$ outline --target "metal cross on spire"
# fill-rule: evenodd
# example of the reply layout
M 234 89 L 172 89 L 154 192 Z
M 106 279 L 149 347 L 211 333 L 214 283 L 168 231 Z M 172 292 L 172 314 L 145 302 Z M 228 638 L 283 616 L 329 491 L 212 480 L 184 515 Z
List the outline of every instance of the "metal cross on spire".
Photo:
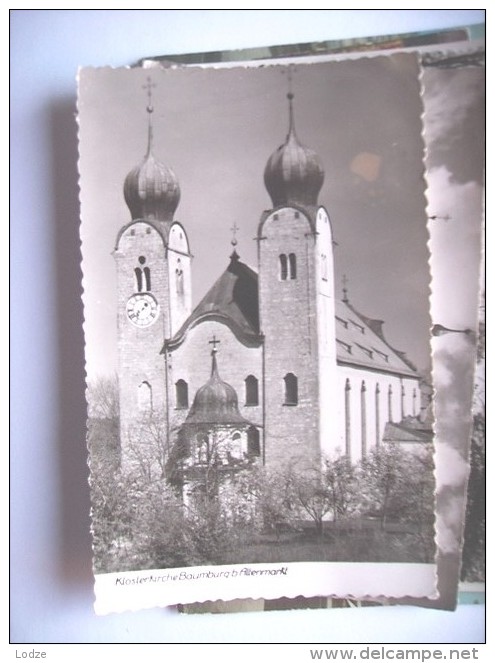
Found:
M 232 232 L 232 237 L 231 244 L 234 248 L 238 243 L 236 236 L 239 229 L 235 221 L 233 225 L 230 229 Z
M 216 345 L 220 343 L 220 340 L 216 339 L 216 338 L 215 334 L 212 339 L 212 340 L 209 341 L 209 344 L 213 345 L 213 350 L 211 351 L 216 353 L 217 351 Z
M 146 84 L 142 85 L 143 89 L 147 90 L 148 102 L 147 110 L 148 114 L 153 112 L 152 99 L 152 88 L 156 88 L 156 84 L 152 82 L 152 78 L 148 75 Z
M 143 89 L 147 90 L 148 103 L 146 108 L 148 115 L 148 144 L 147 155 L 149 155 L 151 151 L 153 134 L 152 136 L 152 115 L 153 111 L 152 98 L 152 88 L 156 88 L 156 84 L 152 82 L 152 78 L 148 75 L 146 84 L 142 85 Z
M 219 379 L 218 373 L 217 358 L 216 356 L 218 351 L 216 347 L 220 342 L 214 334 L 213 339 L 208 342 L 213 346 L 211 353 L 212 360 L 211 377 Z
M 292 63 L 285 68 L 282 73 L 287 74 L 288 88 L 287 98 L 289 102 L 289 135 L 295 131 L 294 119 L 293 106 L 294 93 L 293 92 L 293 75 L 296 70 L 296 66 Z
M 293 96 L 293 91 L 292 87 L 293 79 L 293 75 L 296 69 L 295 65 L 296 64 L 292 63 L 287 66 L 288 91 L 288 94 L 292 96 Z

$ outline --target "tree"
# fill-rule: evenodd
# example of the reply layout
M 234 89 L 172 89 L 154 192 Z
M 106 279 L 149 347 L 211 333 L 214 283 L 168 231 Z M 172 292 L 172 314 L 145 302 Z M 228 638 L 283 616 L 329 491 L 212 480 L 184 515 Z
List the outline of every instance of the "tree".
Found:
M 95 463 L 95 467 L 99 467 L 102 463 L 115 470 L 120 464 L 120 430 L 118 383 L 116 375 L 109 377 L 100 377 L 89 383 L 87 388 L 86 395 L 88 406 L 88 429 L 87 440 L 90 457 Z
M 358 505 L 357 494 L 357 483 L 356 470 L 347 456 L 338 454 L 336 457 L 325 460 L 324 479 L 328 488 L 331 505 L 331 510 L 334 522 L 351 515 L 356 509 Z
M 118 420 L 120 415 L 119 406 L 118 379 L 116 375 L 110 376 L 101 376 L 88 383 L 86 394 L 88 405 L 88 417 L 94 419 L 103 419 Z
M 140 474 L 150 480 L 165 479 L 169 450 L 166 421 L 162 414 L 152 411 L 143 414 L 139 420 L 135 422 L 128 432 L 125 442 L 126 464 L 125 470 Z
M 396 520 L 406 519 L 408 510 L 418 508 L 414 496 L 414 486 L 418 485 L 422 480 L 419 462 L 412 452 L 404 451 L 398 444 L 382 445 L 374 449 L 362 460 L 360 472 L 360 491 L 362 499 L 362 510 L 367 514 L 379 516 L 381 529 L 385 529 L 388 520 L 392 518 Z M 434 496 L 432 491 L 431 500 Z

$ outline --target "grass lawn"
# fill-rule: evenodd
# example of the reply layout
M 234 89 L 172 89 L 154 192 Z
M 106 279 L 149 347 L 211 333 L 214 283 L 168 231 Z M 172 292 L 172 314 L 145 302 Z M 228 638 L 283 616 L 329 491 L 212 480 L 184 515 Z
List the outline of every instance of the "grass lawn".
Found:
M 306 529 L 301 532 L 285 533 L 277 537 L 273 535 L 261 535 L 251 542 L 228 551 L 223 555 L 220 564 L 264 563 L 314 561 L 337 562 L 376 562 L 413 563 L 432 562 L 424 552 L 418 536 L 408 532 L 380 530 L 378 523 L 373 523 L 369 527 L 332 529 L 326 528 L 320 539 L 312 529 Z

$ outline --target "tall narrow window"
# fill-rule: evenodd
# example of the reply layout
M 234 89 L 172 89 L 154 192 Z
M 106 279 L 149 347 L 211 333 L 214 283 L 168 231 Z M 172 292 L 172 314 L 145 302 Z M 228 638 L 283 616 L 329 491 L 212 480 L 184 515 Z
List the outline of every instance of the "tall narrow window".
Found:
M 345 384 L 345 445 L 346 455 L 349 460 L 351 457 L 351 426 L 350 397 L 351 385 L 348 377 Z
M 245 402 L 246 406 L 255 406 L 259 405 L 259 399 L 258 382 L 257 378 L 250 374 L 245 380 Z
M 138 387 L 138 391 L 137 395 L 138 399 L 138 408 L 141 413 L 151 412 L 152 408 L 152 390 L 151 386 L 147 381 L 143 381 Z
M 297 378 L 294 374 L 289 373 L 284 377 L 285 391 L 285 405 L 298 405 L 298 382 Z
M 146 266 L 143 270 L 144 274 L 146 287 L 146 291 L 151 291 L 151 277 L 150 268 Z
M 288 270 L 287 257 L 284 253 L 279 256 L 280 278 L 282 280 L 287 280 L 288 274 Z
M 401 421 L 404 419 L 405 415 L 405 389 L 403 384 L 401 384 Z
M 361 385 L 361 450 L 363 459 L 367 455 L 367 428 L 366 395 L 366 387 L 364 379 Z
M 149 267 L 143 267 L 146 262 L 146 258 L 142 255 L 137 259 L 141 267 L 136 267 L 134 271 L 136 280 L 136 288 L 137 292 L 142 292 L 143 290 L 150 291 L 151 289 L 151 278 L 150 271 Z M 143 279 L 143 274 L 144 276 L 144 282 Z
M 188 408 L 188 386 L 187 382 L 180 378 L 175 384 L 176 392 L 176 407 L 179 409 L 183 409 Z
M 288 257 L 289 259 L 289 275 L 291 280 L 296 279 L 297 275 L 296 262 L 296 256 L 294 253 L 290 253 Z
M 136 290 L 137 292 L 141 292 L 143 288 L 142 273 L 142 271 L 140 267 L 136 267 L 134 271 L 135 275 L 135 280 Z
M 251 425 L 247 432 L 248 456 L 253 457 L 259 457 L 261 453 L 260 446 L 260 436 L 259 432 L 257 428 Z
M 392 390 L 392 386 L 393 385 L 389 384 L 388 391 L 388 421 L 391 422 L 393 421 L 392 404 L 392 397 L 393 393 Z
M 379 446 L 380 442 L 380 427 L 381 429 L 380 420 L 380 390 L 379 383 L 376 383 L 375 394 L 375 436 L 376 446 Z
M 413 416 L 416 416 L 417 414 L 417 394 L 416 389 L 413 389 Z

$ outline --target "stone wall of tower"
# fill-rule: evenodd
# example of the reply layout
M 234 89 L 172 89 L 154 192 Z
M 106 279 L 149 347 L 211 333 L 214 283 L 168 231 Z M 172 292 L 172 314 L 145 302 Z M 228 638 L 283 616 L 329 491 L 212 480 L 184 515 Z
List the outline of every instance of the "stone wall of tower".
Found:
M 296 459 L 302 465 L 312 464 L 320 458 L 319 379 L 319 355 L 317 322 L 316 269 L 316 237 L 309 220 L 303 212 L 291 207 L 284 207 L 271 212 L 259 227 L 259 281 L 260 327 L 265 339 L 265 415 L 266 465 L 280 465 Z M 286 401 L 286 378 L 291 375 L 297 378 L 297 405 Z M 295 256 L 296 273 L 291 275 L 289 258 L 291 254 Z M 279 256 L 287 256 L 287 274 L 283 273 L 285 259 Z
M 168 336 L 170 328 L 169 313 L 169 279 L 164 240 L 154 227 L 146 222 L 138 221 L 126 228 L 120 237 L 114 255 L 117 267 L 118 336 L 119 387 L 121 422 L 121 456 L 123 469 L 132 467 L 140 453 L 139 446 L 146 435 L 142 432 L 151 426 L 150 420 L 164 417 L 166 403 L 164 359 L 160 354 L 164 338 Z M 130 321 L 127 312 L 128 299 L 139 291 L 134 268 L 146 265 L 150 269 L 151 285 L 150 292 L 158 302 L 159 315 L 149 327 L 139 328 Z M 146 260 L 143 265 L 139 261 L 140 256 Z
M 323 455 L 328 457 L 332 455 L 338 445 L 339 427 L 337 417 L 337 369 L 335 315 L 335 294 L 333 248 L 333 239 L 330 219 L 325 209 L 320 207 L 316 216 L 316 239 L 315 256 L 316 270 L 315 274 L 317 315 L 319 394 L 319 419 L 320 447 Z
M 261 346 L 250 347 L 241 342 L 227 325 L 217 320 L 211 319 L 204 321 L 188 330 L 187 335 L 182 344 L 167 353 L 167 391 L 168 395 L 170 442 L 173 441 L 174 433 L 184 421 L 198 389 L 206 383 L 211 374 L 211 340 L 215 337 L 219 342 L 217 346 L 217 363 L 220 377 L 234 388 L 238 396 L 240 414 L 254 425 L 260 427 L 260 437 L 262 441 L 263 410 L 262 371 L 263 367 L 262 356 L 263 350 Z M 250 374 L 258 380 L 258 405 L 246 405 L 246 379 Z M 188 407 L 181 407 L 176 398 L 176 383 L 181 379 L 187 384 L 188 398 Z
M 189 246 L 187 236 L 185 230 L 179 223 L 175 222 L 171 226 L 168 237 L 168 252 L 167 257 L 169 276 L 169 291 L 170 297 L 169 301 L 170 317 L 170 336 L 173 336 L 190 314 L 192 302 L 191 277 L 191 257 L 189 251 Z

